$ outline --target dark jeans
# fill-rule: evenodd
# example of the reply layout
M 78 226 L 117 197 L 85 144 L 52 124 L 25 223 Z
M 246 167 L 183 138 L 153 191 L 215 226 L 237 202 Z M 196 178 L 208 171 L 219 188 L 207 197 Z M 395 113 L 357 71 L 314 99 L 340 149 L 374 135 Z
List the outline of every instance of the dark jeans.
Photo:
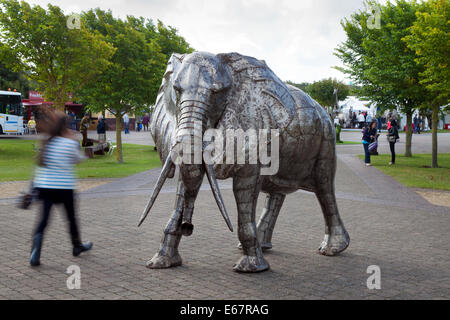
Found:
M 370 163 L 370 159 L 369 144 L 363 144 L 365 155 L 365 162 L 366 164 Z
M 395 142 L 389 142 L 391 154 L 392 158 L 391 156 L 391 161 L 394 165 L 395 164 L 395 160 L 396 156 L 395 151 Z
M 39 196 L 39 199 L 43 202 L 41 217 L 40 221 L 37 226 L 34 234 L 42 233 L 43 234 L 48 223 L 49 218 L 51 209 L 53 205 L 61 203 L 64 205 L 69 223 L 72 243 L 74 247 L 81 245 L 80 237 L 76 220 L 74 202 L 74 190 L 55 189 L 51 189 L 37 188 Z
M 124 132 L 125 134 L 129 134 L 129 123 L 124 123 L 124 129 L 125 127 Z

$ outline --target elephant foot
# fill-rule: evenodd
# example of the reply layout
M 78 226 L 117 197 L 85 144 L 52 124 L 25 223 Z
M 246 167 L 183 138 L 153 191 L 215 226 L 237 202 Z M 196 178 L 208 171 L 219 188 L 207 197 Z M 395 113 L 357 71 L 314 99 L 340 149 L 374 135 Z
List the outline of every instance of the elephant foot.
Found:
M 156 253 L 153 257 L 152 259 L 147 262 L 146 267 L 150 269 L 162 269 L 174 267 L 183 265 L 182 264 L 182 260 L 181 255 L 177 254 L 173 256 L 161 255 L 160 253 Z
M 318 250 L 320 254 L 328 256 L 334 256 L 345 250 L 349 246 L 350 238 L 347 232 L 342 226 L 333 229 L 331 235 L 326 234 L 323 241 Z
M 272 243 L 270 242 L 264 242 L 266 243 L 262 243 L 261 246 L 262 251 L 264 251 L 272 249 Z M 238 249 L 241 250 L 242 250 L 242 245 L 240 242 L 237 246 Z
M 243 255 L 240 259 L 233 267 L 233 270 L 237 272 L 248 273 L 253 273 L 262 272 L 268 270 L 270 267 L 268 263 L 263 257 Z

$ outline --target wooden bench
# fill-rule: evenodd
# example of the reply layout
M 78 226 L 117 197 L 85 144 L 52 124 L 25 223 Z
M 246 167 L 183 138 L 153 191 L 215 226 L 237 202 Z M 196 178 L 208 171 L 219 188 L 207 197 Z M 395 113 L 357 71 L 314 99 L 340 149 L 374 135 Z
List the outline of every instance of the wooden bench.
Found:
M 92 159 L 94 156 L 94 154 L 101 155 L 105 155 L 105 151 L 108 151 L 109 147 L 109 144 L 106 142 L 102 142 L 104 143 L 99 143 L 95 145 L 91 146 L 85 147 L 85 155 L 90 158 Z

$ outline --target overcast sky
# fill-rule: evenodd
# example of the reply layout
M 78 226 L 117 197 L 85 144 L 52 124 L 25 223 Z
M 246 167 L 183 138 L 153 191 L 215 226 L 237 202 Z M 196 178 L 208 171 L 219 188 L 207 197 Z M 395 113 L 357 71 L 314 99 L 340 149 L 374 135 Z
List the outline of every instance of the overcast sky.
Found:
M 345 80 L 344 75 L 331 67 L 341 63 L 333 54 L 334 48 L 346 38 L 340 24 L 340 20 L 363 7 L 363 0 L 202 0 L 30 0 L 26 0 L 30 3 L 46 7 L 49 2 L 61 7 L 66 14 L 83 11 L 92 8 L 111 9 L 115 16 L 124 17 L 128 15 L 141 16 L 155 20 L 160 19 L 166 24 L 177 28 L 182 36 L 198 51 L 207 51 L 212 53 L 237 52 L 265 60 L 271 69 L 284 81 L 289 80 L 296 82 L 310 82 L 329 77 Z

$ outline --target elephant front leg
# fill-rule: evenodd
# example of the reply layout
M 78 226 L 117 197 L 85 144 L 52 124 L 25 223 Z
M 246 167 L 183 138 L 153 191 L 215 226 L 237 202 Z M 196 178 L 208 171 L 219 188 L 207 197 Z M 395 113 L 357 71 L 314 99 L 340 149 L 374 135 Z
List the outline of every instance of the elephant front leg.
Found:
M 259 174 L 255 176 L 247 177 L 234 177 L 233 182 L 233 189 L 237 205 L 238 215 L 238 233 L 239 239 L 242 245 L 243 255 L 238 262 L 234 265 L 233 270 L 239 272 L 246 272 L 248 273 L 264 271 L 269 269 L 269 265 L 263 256 L 262 250 L 258 241 L 255 220 L 255 212 L 257 200 L 260 188 L 260 181 Z
M 160 246 L 159 251 L 147 262 L 146 266 L 151 269 L 160 269 L 178 266 L 182 265 L 182 260 L 178 251 L 178 247 L 182 236 L 181 226 L 183 209 L 183 197 L 184 189 L 181 182 L 178 187 L 175 209 L 171 218 L 166 225 Z
M 146 266 L 151 269 L 161 269 L 179 266 L 183 263 L 180 255 L 178 249 L 179 244 L 182 237 L 181 228 L 181 214 L 174 212 L 174 214 L 168 223 L 164 231 L 164 234 L 161 242 L 159 251 L 147 262 Z M 177 225 L 174 230 L 174 225 Z

